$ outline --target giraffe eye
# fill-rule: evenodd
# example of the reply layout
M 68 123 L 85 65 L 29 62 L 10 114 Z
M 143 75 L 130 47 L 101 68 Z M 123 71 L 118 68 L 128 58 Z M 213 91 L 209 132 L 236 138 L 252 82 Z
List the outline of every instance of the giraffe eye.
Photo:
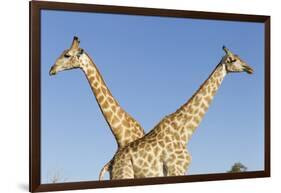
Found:
M 238 61 L 236 60 L 238 59 L 229 58 L 229 61 L 227 62 L 232 63 Z
M 64 56 L 65 58 L 69 58 L 71 56 L 69 54 L 65 54 Z

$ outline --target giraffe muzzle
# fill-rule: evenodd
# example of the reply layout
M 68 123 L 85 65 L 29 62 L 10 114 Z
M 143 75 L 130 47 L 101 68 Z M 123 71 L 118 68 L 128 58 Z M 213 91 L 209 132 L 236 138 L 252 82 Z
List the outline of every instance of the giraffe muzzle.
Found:
M 49 72 L 50 77 L 51 76 L 56 74 L 56 70 L 54 66 L 52 66 Z
M 245 72 L 247 72 L 249 74 L 253 74 L 254 70 L 249 66 L 248 65 L 244 65 L 243 67 Z

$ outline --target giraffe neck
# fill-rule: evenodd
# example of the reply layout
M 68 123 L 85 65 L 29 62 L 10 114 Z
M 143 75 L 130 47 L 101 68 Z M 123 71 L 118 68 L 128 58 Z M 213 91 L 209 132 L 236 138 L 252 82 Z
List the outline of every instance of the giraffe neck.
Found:
M 153 136 L 159 132 L 159 140 L 165 139 L 166 143 L 170 141 L 178 141 L 183 144 L 186 145 L 189 139 L 199 125 L 208 109 L 210 105 L 213 98 L 221 84 L 224 78 L 227 73 L 224 63 L 220 63 L 214 70 L 208 78 L 200 87 L 194 95 L 184 104 L 175 112 L 166 117 L 151 131 L 149 135 Z
M 110 91 L 106 85 L 100 73 L 92 59 L 87 55 L 83 57 L 85 58 L 81 58 L 81 68 L 86 76 L 96 99 L 101 110 L 118 144 L 118 148 L 123 147 L 132 141 L 136 140 L 144 135 L 144 131 L 137 121 L 132 118 L 126 111 L 121 108 L 118 102 L 112 95 Z
M 180 121 L 183 126 L 182 129 L 181 134 L 187 138 L 184 139 L 186 144 L 187 142 L 190 137 L 194 132 L 201 122 L 211 103 L 224 78 L 227 73 L 227 71 L 224 63 L 220 63 L 214 70 L 211 74 L 200 87 L 194 95 L 183 105 L 176 111 L 175 116 L 179 116 Z

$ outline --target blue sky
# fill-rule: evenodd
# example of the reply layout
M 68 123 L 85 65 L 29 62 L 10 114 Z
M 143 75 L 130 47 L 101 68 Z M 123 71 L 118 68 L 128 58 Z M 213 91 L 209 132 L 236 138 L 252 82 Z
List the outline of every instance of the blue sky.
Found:
M 219 21 L 156 17 L 103 14 L 43 10 L 41 16 L 41 82 L 42 86 L 41 95 L 42 99 L 41 106 L 42 152 L 41 157 L 42 183 L 47 183 L 55 173 L 60 173 L 63 181 L 86 181 L 97 180 L 100 169 L 115 153 L 117 146 L 114 138 L 100 111 L 86 79 L 82 71 L 78 69 L 60 73 L 55 76 L 50 77 L 48 73 L 50 68 L 63 50 L 69 47 L 74 35 L 78 36 L 81 41 L 80 46 L 93 58 L 113 95 L 118 100 L 122 107 L 141 123 L 146 132 L 155 126 L 162 117 L 173 112 L 181 105 L 186 102 L 199 87 L 212 71 L 224 54 L 221 46 L 225 45 L 254 68 L 255 72 L 251 76 L 245 73 L 227 75 L 202 123 L 194 134 L 187 147 L 192 156 L 192 162 L 188 171 L 189 175 L 194 174 L 221 173 L 227 171 L 236 162 L 242 162 L 250 171 L 263 170 L 264 134 L 264 55 L 263 50 L 264 44 L 264 25 L 259 23 Z

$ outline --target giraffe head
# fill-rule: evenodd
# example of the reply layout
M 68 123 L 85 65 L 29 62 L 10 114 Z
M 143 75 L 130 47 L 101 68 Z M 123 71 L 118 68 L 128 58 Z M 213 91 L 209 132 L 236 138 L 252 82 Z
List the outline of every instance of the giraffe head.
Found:
M 84 55 L 84 50 L 81 48 L 79 46 L 80 41 L 79 41 L 78 37 L 74 36 L 73 41 L 70 48 L 63 51 L 62 53 L 51 68 L 49 73 L 50 75 L 54 75 L 58 72 L 66 70 L 68 70 L 81 67 L 82 59 L 81 61 L 81 56 Z
M 246 73 L 251 74 L 253 73 L 253 69 L 237 55 L 232 53 L 231 51 L 224 46 L 223 45 L 223 49 L 226 53 L 227 54 L 223 57 L 222 61 L 225 65 L 227 72 L 248 72 Z

